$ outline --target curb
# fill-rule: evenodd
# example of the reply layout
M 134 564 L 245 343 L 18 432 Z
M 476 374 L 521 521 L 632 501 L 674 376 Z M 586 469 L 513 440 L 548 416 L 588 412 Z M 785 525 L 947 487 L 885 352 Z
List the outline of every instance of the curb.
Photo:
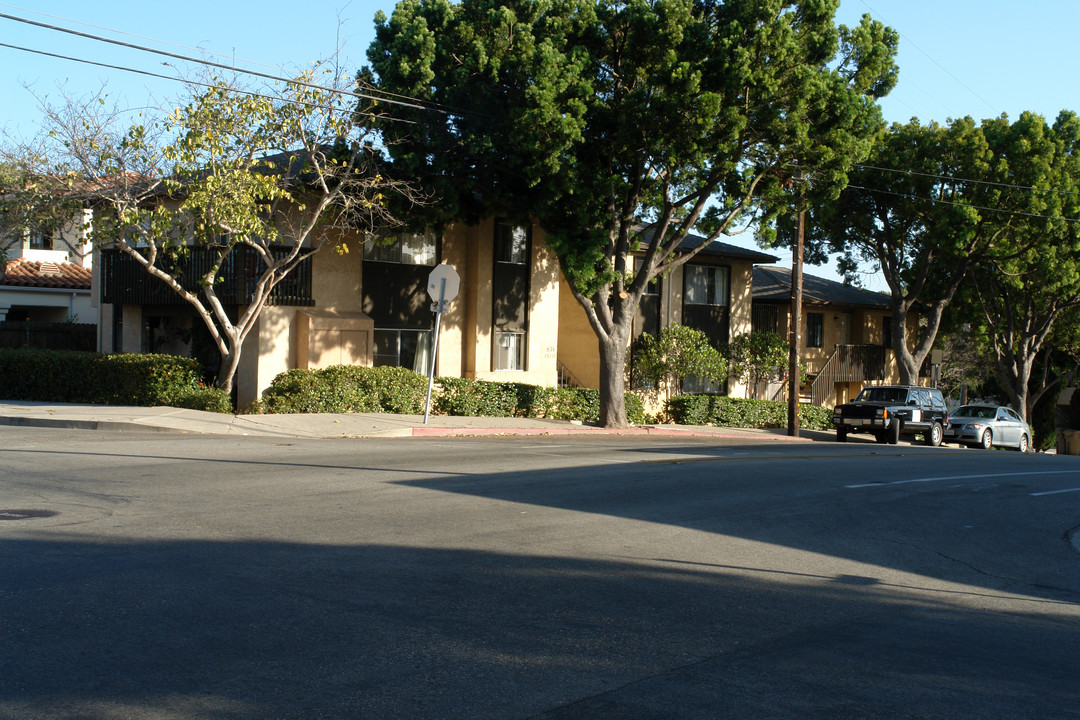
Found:
M 152 425 L 144 425 L 136 422 L 83 420 L 43 418 L 30 418 L 14 416 L 0 417 L 0 426 L 33 427 L 86 430 L 103 430 L 120 432 L 174 433 L 178 432 L 187 433 L 191 431 Z

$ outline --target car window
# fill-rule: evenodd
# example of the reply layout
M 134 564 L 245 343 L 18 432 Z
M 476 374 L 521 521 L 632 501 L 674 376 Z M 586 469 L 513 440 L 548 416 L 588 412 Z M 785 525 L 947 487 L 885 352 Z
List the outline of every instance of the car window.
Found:
M 930 405 L 930 395 L 929 391 L 925 390 L 918 391 L 919 400 L 919 404 L 925 406 Z
M 884 387 L 870 387 L 862 390 L 857 398 L 858 401 L 879 402 L 893 402 L 904 401 L 906 395 L 906 391 L 900 388 Z
M 1006 408 L 1004 411 L 1006 415 L 1006 418 L 1014 422 L 1021 422 L 1020 418 L 1013 410 Z
M 945 402 L 943 397 L 940 391 L 934 390 L 931 393 L 931 401 L 933 405 L 937 408 L 942 409 L 946 407 Z

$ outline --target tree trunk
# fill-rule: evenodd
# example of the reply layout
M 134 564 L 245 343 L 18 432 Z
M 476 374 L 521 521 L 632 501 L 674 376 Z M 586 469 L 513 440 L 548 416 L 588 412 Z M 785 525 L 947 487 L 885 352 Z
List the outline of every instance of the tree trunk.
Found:
M 603 428 L 629 428 L 625 405 L 625 376 L 627 353 L 627 336 L 618 326 L 612 334 L 599 338 L 598 345 L 600 364 L 600 406 L 599 423 Z
M 221 364 L 217 377 L 216 384 L 218 388 L 227 393 L 231 393 L 234 380 L 238 367 L 240 356 L 239 350 L 230 346 L 228 352 L 222 353 Z

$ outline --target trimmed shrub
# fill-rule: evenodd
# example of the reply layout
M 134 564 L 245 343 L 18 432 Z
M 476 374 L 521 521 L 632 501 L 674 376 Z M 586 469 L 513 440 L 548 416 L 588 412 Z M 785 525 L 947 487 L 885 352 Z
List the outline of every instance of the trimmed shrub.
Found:
M 22 348 L 18 349 L 0 349 L 0 395 L 3 399 L 119 405 L 193 407 L 231 413 L 231 402 L 227 395 L 215 389 L 201 386 L 202 367 L 196 360 L 166 355 L 140 354 L 104 354 L 74 351 L 59 351 Z
M 554 388 L 518 383 L 495 382 L 462 378 L 436 378 L 440 393 L 433 400 L 434 411 L 447 415 L 493 417 L 525 417 L 570 420 L 585 422 L 597 422 L 599 418 L 599 390 L 586 388 Z M 628 392 L 625 397 L 628 421 L 640 425 L 648 421 L 641 398 Z
M 321 413 L 382 412 L 402 414 L 423 414 L 427 385 L 426 377 L 407 369 L 395 367 L 369 367 L 338 365 L 315 370 L 295 369 L 279 374 L 263 394 L 263 398 L 250 409 L 255 412 L 270 413 Z
M 171 403 L 172 407 L 221 413 L 232 414 L 233 408 L 230 395 L 219 388 L 205 386 L 201 386 L 179 396 Z
M 459 416 L 498 417 L 509 417 L 519 415 L 519 396 L 516 383 L 481 381 L 465 378 L 451 378 L 439 377 L 435 381 L 439 388 L 439 393 L 432 401 L 434 411 L 440 414 Z M 524 411 L 520 415 L 529 416 Z
M 762 428 L 787 426 L 788 407 L 785 401 L 745 399 L 708 395 L 681 395 L 668 401 L 666 410 L 675 423 L 689 425 L 711 425 L 719 427 Z M 831 428 L 832 410 L 821 406 L 800 405 L 799 413 L 800 427 L 807 429 L 825 430 Z

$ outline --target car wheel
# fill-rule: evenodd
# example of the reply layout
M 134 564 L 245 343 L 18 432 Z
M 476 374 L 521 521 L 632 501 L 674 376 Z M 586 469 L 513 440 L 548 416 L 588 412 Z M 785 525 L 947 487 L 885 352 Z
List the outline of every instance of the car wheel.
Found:
M 847 429 L 842 427 L 838 427 L 836 431 L 836 441 L 841 443 L 846 442 L 847 438 Z
M 888 442 L 888 438 L 887 431 L 878 431 L 874 433 L 876 443 L 883 444 Z
M 943 436 L 943 429 L 940 423 L 934 422 L 931 428 L 924 435 L 925 444 L 935 448 L 941 444 Z
M 992 433 L 990 429 L 985 429 L 980 438 L 980 446 L 984 449 L 991 449 L 992 445 Z
M 1024 453 L 1028 452 L 1029 447 L 1029 443 L 1028 438 L 1026 434 L 1022 434 L 1018 444 L 1017 449 L 1019 452 Z
M 894 445 L 898 444 L 900 435 L 901 423 L 899 419 L 894 419 L 887 431 L 888 443 Z

